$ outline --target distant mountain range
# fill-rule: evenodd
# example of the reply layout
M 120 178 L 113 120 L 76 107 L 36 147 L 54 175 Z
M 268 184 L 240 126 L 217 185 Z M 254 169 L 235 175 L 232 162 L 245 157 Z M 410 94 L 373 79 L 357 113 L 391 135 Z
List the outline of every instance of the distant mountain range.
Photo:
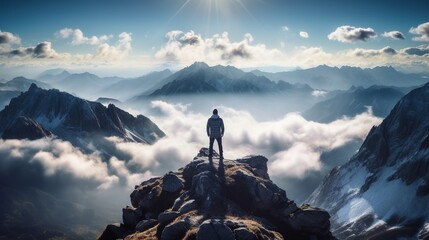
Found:
M 425 74 L 411 74 L 399 72 L 392 67 L 388 67 L 384 66 L 372 68 L 364 68 L 344 66 L 339 68 L 337 67 L 331 67 L 324 65 L 317 66 L 319 67 L 287 72 L 269 73 L 256 70 L 251 72 L 258 76 L 264 76 L 274 81 L 282 80 L 292 83 L 296 83 L 307 84 L 313 88 L 317 89 L 336 90 L 340 89 L 345 90 L 353 86 L 369 87 L 373 85 L 378 85 L 404 87 L 417 86 L 421 85 L 429 81 Z
M 353 87 L 346 91 L 338 93 L 332 97 L 328 99 L 315 104 L 314 106 L 304 112 L 303 115 L 306 119 L 319 122 L 327 123 L 338 119 L 344 116 L 348 117 L 352 117 L 356 115 L 367 111 L 370 106 L 374 115 L 380 117 L 386 117 L 397 102 L 401 98 L 407 93 L 413 89 L 409 88 L 402 88 L 382 86 L 373 86 L 368 88 L 358 87 Z
M 0 111 L 0 133 L 6 132 L 8 128 L 13 127 L 16 121 L 22 116 L 30 119 L 44 128 L 63 139 L 77 142 L 76 139 L 88 137 L 94 137 L 95 135 L 108 136 L 116 136 L 129 141 L 145 142 L 150 144 L 154 142 L 165 135 L 155 124 L 146 117 L 142 115 L 135 117 L 111 104 L 106 108 L 101 103 L 88 101 L 54 89 L 50 90 L 44 90 L 32 84 L 28 91 L 11 100 L 9 104 L 4 110 Z
M 339 239 L 429 239 L 429 233 L 429 133 L 429 83 L 425 86 L 415 89 L 402 98 L 379 126 L 373 127 L 357 153 L 345 164 L 332 170 L 306 202 L 325 209 L 332 215 L 332 229 L 335 236 Z
M 283 81 L 274 82 L 262 76 L 257 76 L 251 73 L 247 73 L 231 66 L 218 66 L 211 67 L 202 62 L 197 62 L 175 73 L 159 82 L 150 89 L 138 97 L 151 96 L 149 97 L 195 94 L 226 93 L 231 94 L 254 93 L 269 93 L 293 91 L 311 92 L 313 89 L 307 85 L 299 84 L 293 85 Z
M 255 70 L 251 72 L 246 72 L 232 66 L 224 66 L 218 65 L 210 67 L 205 62 L 197 62 L 174 73 L 167 69 L 159 72 L 153 72 L 137 78 L 106 77 L 102 78 L 88 72 L 84 73 L 72 74 L 63 69 L 54 69 L 46 71 L 38 76 L 38 80 L 48 83 L 57 88 L 83 97 L 96 99 L 100 96 L 120 99 L 121 101 L 133 98 L 165 96 L 184 94 L 215 93 L 226 93 L 230 94 L 243 93 L 263 93 L 275 91 L 311 89 L 338 90 L 346 90 L 354 86 L 367 88 L 374 85 L 404 87 L 419 86 L 429 81 L 427 74 L 412 74 L 399 72 L 392 67 L 361 68 L 344 66 L 339 68 L 322 65 L 314 68 L 294 70 L 295 71 L 271 73 Z

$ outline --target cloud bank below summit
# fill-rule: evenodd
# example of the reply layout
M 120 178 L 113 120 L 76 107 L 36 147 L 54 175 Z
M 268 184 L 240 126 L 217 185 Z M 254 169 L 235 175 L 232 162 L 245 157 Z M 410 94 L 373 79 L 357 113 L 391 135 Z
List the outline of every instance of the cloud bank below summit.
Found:
M 85 189 L 106 189 L 120 186 L 129 188 L 151 177 L 162 175 L 169 171 L 178 169 L 191 161 L 201 147 L 208 147 L 207 138 L 204 127 L 209 116 L 189 110 L 186 105 L 168 103 L 163 101 L 153 101 L 151 110 L 156 115 L 150 116 L 169 135 L 153 145 L 125 142 L 117 138 L 106 138 L 115 155 L 105 159 L 97 151 L 91 154 L 84 153 L 67 142 L 57 139 L 42 139 L 34 141 L 20 140 L 12 140 L 2 141 L 0 145 L 0 154 L 3 160 L 1 168 L 2 178 L 13 178 L 17 176 L 28 176 L 20 182 L 28 182 L 32 184 L 44 185 L 48 182 L 56 189 L 63 189 L 81 187 Z M 224 141 L 225 157 L 235 159 L 251 154 L 261 154 L 268 157 L 270 174 L 275 177 L 304 178 L 308 171 L 322 171 L 323 162 L 319 161 L 322 153 L 343 146 L 354 139 L 363 139 L 371 127 L 380 123 L 381 119 L 374 117 L 369 111 L 352 118 L 345 118 L 326 124 L 322 124 L 306 120 L 297 113 L 290 113 L 279 119 L 270 121 L 257 121 L 250 113 L 223 106 L 218 108 L 225 122 L 226 130 Z M 15 176 L 9 172 L 15 172 Z

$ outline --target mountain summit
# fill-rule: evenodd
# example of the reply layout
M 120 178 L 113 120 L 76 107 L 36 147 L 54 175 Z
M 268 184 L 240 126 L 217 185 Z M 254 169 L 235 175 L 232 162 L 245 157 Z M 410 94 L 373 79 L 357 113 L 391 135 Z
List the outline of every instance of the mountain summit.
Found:
M 337 238 L 345 239 L 429 239 L 429 114 L 429 83 L 412 91 L 401 99 L 395 106 L 391 112 L 379 126 L 372 128 L 360 149 L 347 164 L 332 170 L 323 182 L 306 202 L 325 208 L 332 216 L 333 233 Z
M 273 183 L 270 179 L 267 172 L 267 159 L 262 156 L 249 156 L 235 160 L 216 161 L 216 156 L 214 166 L 208 162 L 208 148 L 202 148 L 196 157 L 189 164 L 175 172 L 170 172 L 162 177 L 150 179 L 136 186 L 131 195 L 131 205 L 123 209 L 123 223 L 108 225 L 98 240 L 104 240 L 122 238 L 129 240 L 146 239 L 202 239 L 206 240 L 283 239 L 334 239 L 330 232 L 330 216 L 326 211 L 306 205 L 298 206 L 291 200 L 287 198 L 286 192 Z
M 101 103 L 88 101 L 55 89 L 47 90 L 42 89 L 33 83 L 28 91 L 11 100 L 9 104 L 4 110 L 0 111 L 0 133 L 4 132 L 7 128 L 11 127 L 18 118 L 22 116 L 26 117 L 29 122 L 33 120 L 62 139 L 74 141 L 76 138 L 93 137 L 94 135 L 109 136 L 116 136 L 124 139 L 130 141 L 142 142 L 151 144 L 165 135 L 151 120 L 141 114 L 135 117 L 111 104 L 106 108 Z

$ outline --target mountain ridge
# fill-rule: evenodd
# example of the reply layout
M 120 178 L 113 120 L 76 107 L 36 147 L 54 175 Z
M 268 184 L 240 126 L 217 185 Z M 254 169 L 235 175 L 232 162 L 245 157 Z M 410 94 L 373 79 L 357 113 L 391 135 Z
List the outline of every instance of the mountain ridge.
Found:
M 372 128 L 358 152 L 345 164 L 332 170 L 320 185 L 307 200 L 308 203 L 325 208 L 332 216 L 333 233 L 337 238 L 346 239 L 362 238 L 367 239 L 393 239 L 397 238 L 414 239 L 426 239 L 429 235 L 429 209 L 427 203 L 429 199 L 429 168 L 428 155 L 429 139 L 428 135 L 429 127 L 429 83 L 421 87 L 413 90 L 400 100 L 380 125 Z
M 135 117 L 111 104 L 105 107 L 100 103 L 88 101 L 55 89 L 47 90 L 42 89 L 33 83 L 28 91 L 12 99 L 9 104 L 0 113 L 0 132 L 2 132 L 14 122 L 18 117 L 23 116 L 30 118 L 36 121 L 56 135 L 66 140 L 73 139 L 73 136 L 99 134 L 109 136 L 117 136 L 130 141 L 153 143 L 158 139 L 166 135 L 149 119 L 142 115 Z

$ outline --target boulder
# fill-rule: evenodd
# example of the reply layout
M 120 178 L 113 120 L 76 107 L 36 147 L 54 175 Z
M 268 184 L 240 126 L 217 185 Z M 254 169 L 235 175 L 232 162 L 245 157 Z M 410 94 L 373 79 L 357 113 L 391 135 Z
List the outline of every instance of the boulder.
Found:
M 141 219 L 141 214 L 138 213 L 137 209 L 130 206 L 125 207 L 127 208 L 123 208 L 122 212 L 122 216 L 123 222 L 125 226 L 130 228 L 134 228 Z
M 248 229 L 244 227 L 241 227 L 234 230 L 235 239 L 238 240 L 256 240 L 258 239 L 254 233 Z
M 183 239 L 187 232 L 191 227 L 191 226 L 190 222 L 186 219 L 175 222 L 167 226 L 163 229 L 160 240 L 172 240 Z
M 135 230 L 138 232 L 142 232 L 147 230 L 157 225 L 158 224 L 158 220 L 154 219 L 150 219 L 148 220 L 143 220 L 137 223 Z
M 229 227 L 225 225 L 223 220 L 219 219 L 210 219 L 205 221 L 201 224 L 197 233 L 197 240 L 233 240 L 235 239 L 234 234 Z
M 179 216 L 181 215 L 181 213 L 176 211 L 165 211 L 167 212 L 160 213 L 158 216 L 158 220 L 161 225 L 167 225 L 172 222 Z
M 181 179 L 176 175 L 172 173 L 167 173 L 169 174 L 164 175 L 162 184 L 162 191 L 170 193 L 175 193 L 179 192 L 183 189 L 184 185 L 183 180 Z

